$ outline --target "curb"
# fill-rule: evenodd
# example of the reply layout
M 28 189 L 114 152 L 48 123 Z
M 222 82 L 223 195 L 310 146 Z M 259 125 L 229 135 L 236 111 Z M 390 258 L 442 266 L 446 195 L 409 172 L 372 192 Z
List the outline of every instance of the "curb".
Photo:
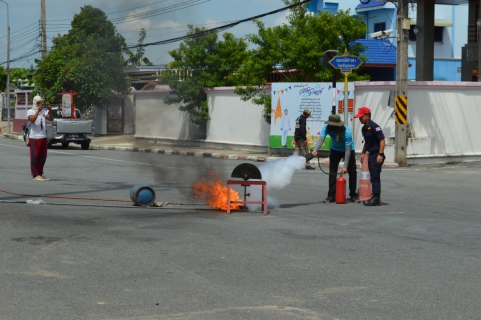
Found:
M 149 153 L 158 154 L 172 155 L 189 156 L 199 157 L 214 158 L 230 160 L 247 160 L 257 162 L 262 162 L 273 161 L 279 159 L 275 157 L 262 157 L 254 156 L 236 155 L 217 153 L 206 152 L 202 152 L 182 151 L 174 149 L 156 149 L 146 148 L 124 147 L 101 146 L 95 145 L 90 145 L 90 149 L 95 150 L 111 150 L 129 152 Z
M 203 152 L 182 151 L 174 149 L 157 149 L 147 148 L 125 147 L 103 146 L 94 145 L 90 144 L 90 149 L 95 150 L 109 150 L 129 152 L 149 153 L 158 154 L 172 155 L 189 156 L 221 159 L 230 160 L 243 160 L 257 162 L 270 162 L 287 158 L 285 157 L 274 157 L 270 156 L 264 157 L 255 156 L 237 155 L 219 153 Z M 2 133 L 2 137 L 17 140 L 23 140 L 23 135 Z M 396 163 L 384 163 L 382 167 L 393 168 L 397 168 L 400 166 Z M 317 166 L 318 164 L 317 160 L 310 160 L 309 165 Z M 322 161 L 321 165 L 328 167 L 329 165 L 329 161 Z M 359 161 L 356 166 L 359 170 L 361 167 Z M 343 165 L 342 161 L 339 165 Z
M 218 153 L 201 152 L 181 151 L 174 149 L 156 149 L 146 148 L 124 147 L 101 146 L 91 145 L 89 149 L 98 150 L 111 150 L 128 152 L 151 153 L 155 154 L 176 155 L 184 156 L 205 157 L 229 160 L 245 160 L 257 162 L 267 162 L 276 161 L 281 159 L 285 159 L 287 157 L 274 157 L 270 156 L 266 157 L 251 156 L 226 154 Z M 397 168 L 399 164 L 395 163 L 384 163 L 383 166 L 390 168 Z M 328 167 L 329 165 L 329 161 L 321 161 L 321 165 Z M 308 163 L 315 166 L 318 165 L 317 160 L 312 160 Z M 355 165 L 359 169 L 361 168 L 361 164 L 359 162 Z M 340 165 L 344 164 L 341 161 Z
M 2 133 L 2 137 L 16 140 L 23 140 L 23 135 L 19 134 L 21 135 L 16 134 Z

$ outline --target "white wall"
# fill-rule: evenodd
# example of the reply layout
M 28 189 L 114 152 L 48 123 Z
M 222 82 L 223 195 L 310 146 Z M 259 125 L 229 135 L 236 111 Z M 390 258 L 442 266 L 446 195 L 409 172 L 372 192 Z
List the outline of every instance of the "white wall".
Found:
M 167 105 L 162 100 L 169 95 L 170 90 L 168 86 L 156 86 L 155 90 L 147 90 L 133 91 L 136 101 L 136 126 L 135 137 L 142 138 L 149 138 L 183 140 L 197 139 L 203 135 L 200 130 L 189 122 L 187 113 L 179 110 L 179 104 Z
M 460 161 L 478 159 L 481 155 L 481 141 L 478 137 L 478 129 L 481 123 L 481 83 L 473 82 L 408 82 L 408 122 L 413 136 L 408 140 L 407 149 L 408 164 L 415 160 L 426 162 Z M 242 101 L 233 91 L 234 87 L 206 89 L 211 119 L 208 124 L 206 143 L 237 146 L 268 147 L 270 127 L 263 119 L 263 107 Z M 136 91 L 136 137 L 178 140 L 189 140 L 196 139 L 196 130 L 188 121 L 186 114 L 178 110 L 178 106 L 167 106 L 162 101 L 169 92 L 165 88 L 152 91 Z M 388 143 L 385 153 L 389 162 L 394 162 L 394 151 L 395 127 L 393 114 L 395 82 L 355 82 L 355 112 L 364 105 L 372 110 L 372 119 L 382 127 Z M 356 149 L 358 153 L 362 150 L 361 124 L 355 118 L 353 131 Z
M 135 132 L 135 97 L 133 94 L 129 93 L 124 95 L 123 104 L 123 133 L 130 134 L 136 133 Z
M 96 107 L 95 110 L 94 120 L 95 122 L 95 135 L 106 135 L 107 133 L 107 107 L 101 108 Z
M 481 141 L 478 137 L 478 128 L 481 123 L 481 83 L 473 82 L 408 82 L 408 118 L 414 138 L 408 141 L 407 156 L 413 159 L 430 158 L 456 157 L 463 160 L 481 156 Z M 355 111 L 364 106 L 371 108 L 373 121 L 377 123 L 382 127 L 386 137 L 394 137 L 394 119 L 390 117 L 394 109 L 387 106 L 389 92 L 394 90 L 396 82 L 355 82 Z M 359 124 L 354 130 L 356 151 L 360 151 L 362 138 Z M 385 154 L 390 162 L 394 161 L 393 155 Z
M 269 146 L 270 125 L 263 118 L 264 106 L 255 105 L 250 102 L 242 101 L 238 95 L 234 93 L 234 87 L 225 87 L 206 90 L 208 98 L 209 112 L 211 119 L 208 123 L 207 130 L 207 142 L 257 146 Z

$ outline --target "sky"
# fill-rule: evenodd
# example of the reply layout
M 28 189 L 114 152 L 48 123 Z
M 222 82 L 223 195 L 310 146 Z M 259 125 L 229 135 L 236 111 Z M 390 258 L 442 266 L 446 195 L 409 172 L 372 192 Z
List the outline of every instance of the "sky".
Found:
M 46 6 L 47 46 L 50 51 L 52 37 L 67 33 L 73 16 L 79 13 L 81 8 L 86 5 L 91 5 L 102 10 L 114 24 L 118 32 L 124 36 L 128 45 L 135 45 L 139 38 L 140 28 L 146 28 L 147 36 L 144 43 L 148 43 L 170 39 L 187 35 L 187 24 L 191 24 L 209 29 L 286 7 L 282 0 L 128 0 L 45 0 Z M 10 67 L 28 68 L 35 65 L 34 59 L 41 59 L 40 47 L 41 43 L 40 30 L 41 8 L 41 0 L 6 0 L 9 10 L 8 14 L 10 27 Z M 154 65 L 166 64 L 172 60 L 167 51 L 179 47 L 180 41 L 168 44 L 151 46 L 147 47 L 145 55 Z M 5 3 L 0 2 L 0 65 L 6 68 L 7 54 L 7 12 Z M 238 37 L 257 33 L 257 28 L 253 22 L 248 21 L 226 30 Z M 261 18 L 267 28 L 284 23 L 288 10 Z

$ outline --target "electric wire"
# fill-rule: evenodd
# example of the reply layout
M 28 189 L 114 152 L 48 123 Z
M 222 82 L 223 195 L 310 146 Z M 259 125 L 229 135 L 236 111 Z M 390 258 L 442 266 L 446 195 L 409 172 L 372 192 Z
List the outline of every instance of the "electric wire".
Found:
M 191 0 L 180 3 L 147 12 L 131 15 L 124 17 L 114 18 L 110 20 L 113 24 L 120 24 L 128 22 L 132 22 L 138 20 L 152 17 L 169 13 L 201 4 L 211 1 L 211 0 Z M 197 3 L 193 3 L 201 1 L 203 2 Z
M 63 199 L 78 200 L 88 200 L 97 201 L 118 202 L 133 202 L 130 200 L 117 199 L 97 198 L 82 197 L 72 196 L 66 196 L 44 195 L 24 194 L 0 189 L 0 192 L 18 196 L 26 197 L 47 198 Z
M 29 29 L 28 30 L 14 38 L 11 37 L 10 42 L 10 46 L 15 43 L 24 39 L 27 37 L 31 36 L 33 33 L 38 34 L 38 30 L 37 32 L 33 32 L 39 28 L 34 27 Z M 6 40 L 4 44 L 3 41 L 1 41 L 0 48 L 7 47 L 7 45 Z
M 60 199 L 77 200 L 102 201 L 105 202 L 119 202 L 130 203 L 133 201 L 131 200 L 118 199 L 102 198 L 82 197 L 72 196 L 68 196 L 46 195 L 24 194 L 0 189 L 0 192 L 17 196 L 27 197 L 40 198 Z M 167 205 L 184 205 L 180 202 L 158 202 L 158 204 Z M 93 206 L 100 206 L 98 205 L 90 205 Z M 0 201 L 3 202 L 5 201 Z M 20 202 L 23 203 L 25 202 Z
M 250 21 L 264 17 L 270 15 L 277 13 L 308 3 L 312 0 L 304 0 L 304 1 L 294 4 L 272 11 L 259 15 L 244 19 L 228 24 L 218 27 L 201 31 L 197 33 L 175 38 L 144 44 L 136 44 L 138 45 L 127 47 L 130 49 L 141 47 L 145 47 L 153 45 L 158 45 L 170 43 L 180 41 L 185 39 L 192 38 L 200 37 L 216 32 L 224 31 L 237 25 L 245 22 Z
M 204 36 L 212 33 L 224 31 L 242 23 L 265 17 L 266 16 L 285 11 L 295 7 L 309 3 L 312 0 L 306 0 L 272 11 L 248 18 L 236 21 L 217 27 L 205 30 L 195 34 L 192 34 L 154 42 L 142 44 L 137 44 L 126 47 L 129 49 L 133 49 L 143 47 L 166 44 L 184 40 L 184 39 L 193 38 Z M 155 10 L 149 13 L 152 16 L 146 16 L 142 14 L 135 15 L 130 17 L 131 19 L 125 22 L 126 17 L 122 23 L 135 21 L 144 18 L 167 13 L 187 8 L 207 2 L 212 0 L 193 0 Z M 23 56 L 10 60 L 10 62 L 18 61 L 32 56 L 32 53 L 28 53 Z M 114 18 L 115 21 L 123 18 Z M 67 20 L 53 20 L 56 21 L 69 21 Z M 7 62 L 2 62 L 1 66 Z M 199 1 L 203 2 L 198 3 Z

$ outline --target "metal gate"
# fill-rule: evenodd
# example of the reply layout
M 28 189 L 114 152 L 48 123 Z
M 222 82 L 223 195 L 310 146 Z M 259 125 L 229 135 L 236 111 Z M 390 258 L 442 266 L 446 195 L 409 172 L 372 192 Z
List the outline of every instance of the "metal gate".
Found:
M 113 95 L 111 98 L 107 107 L 107 134 L 112 134 L 123 133 L 123 99 L 122 95 Z

